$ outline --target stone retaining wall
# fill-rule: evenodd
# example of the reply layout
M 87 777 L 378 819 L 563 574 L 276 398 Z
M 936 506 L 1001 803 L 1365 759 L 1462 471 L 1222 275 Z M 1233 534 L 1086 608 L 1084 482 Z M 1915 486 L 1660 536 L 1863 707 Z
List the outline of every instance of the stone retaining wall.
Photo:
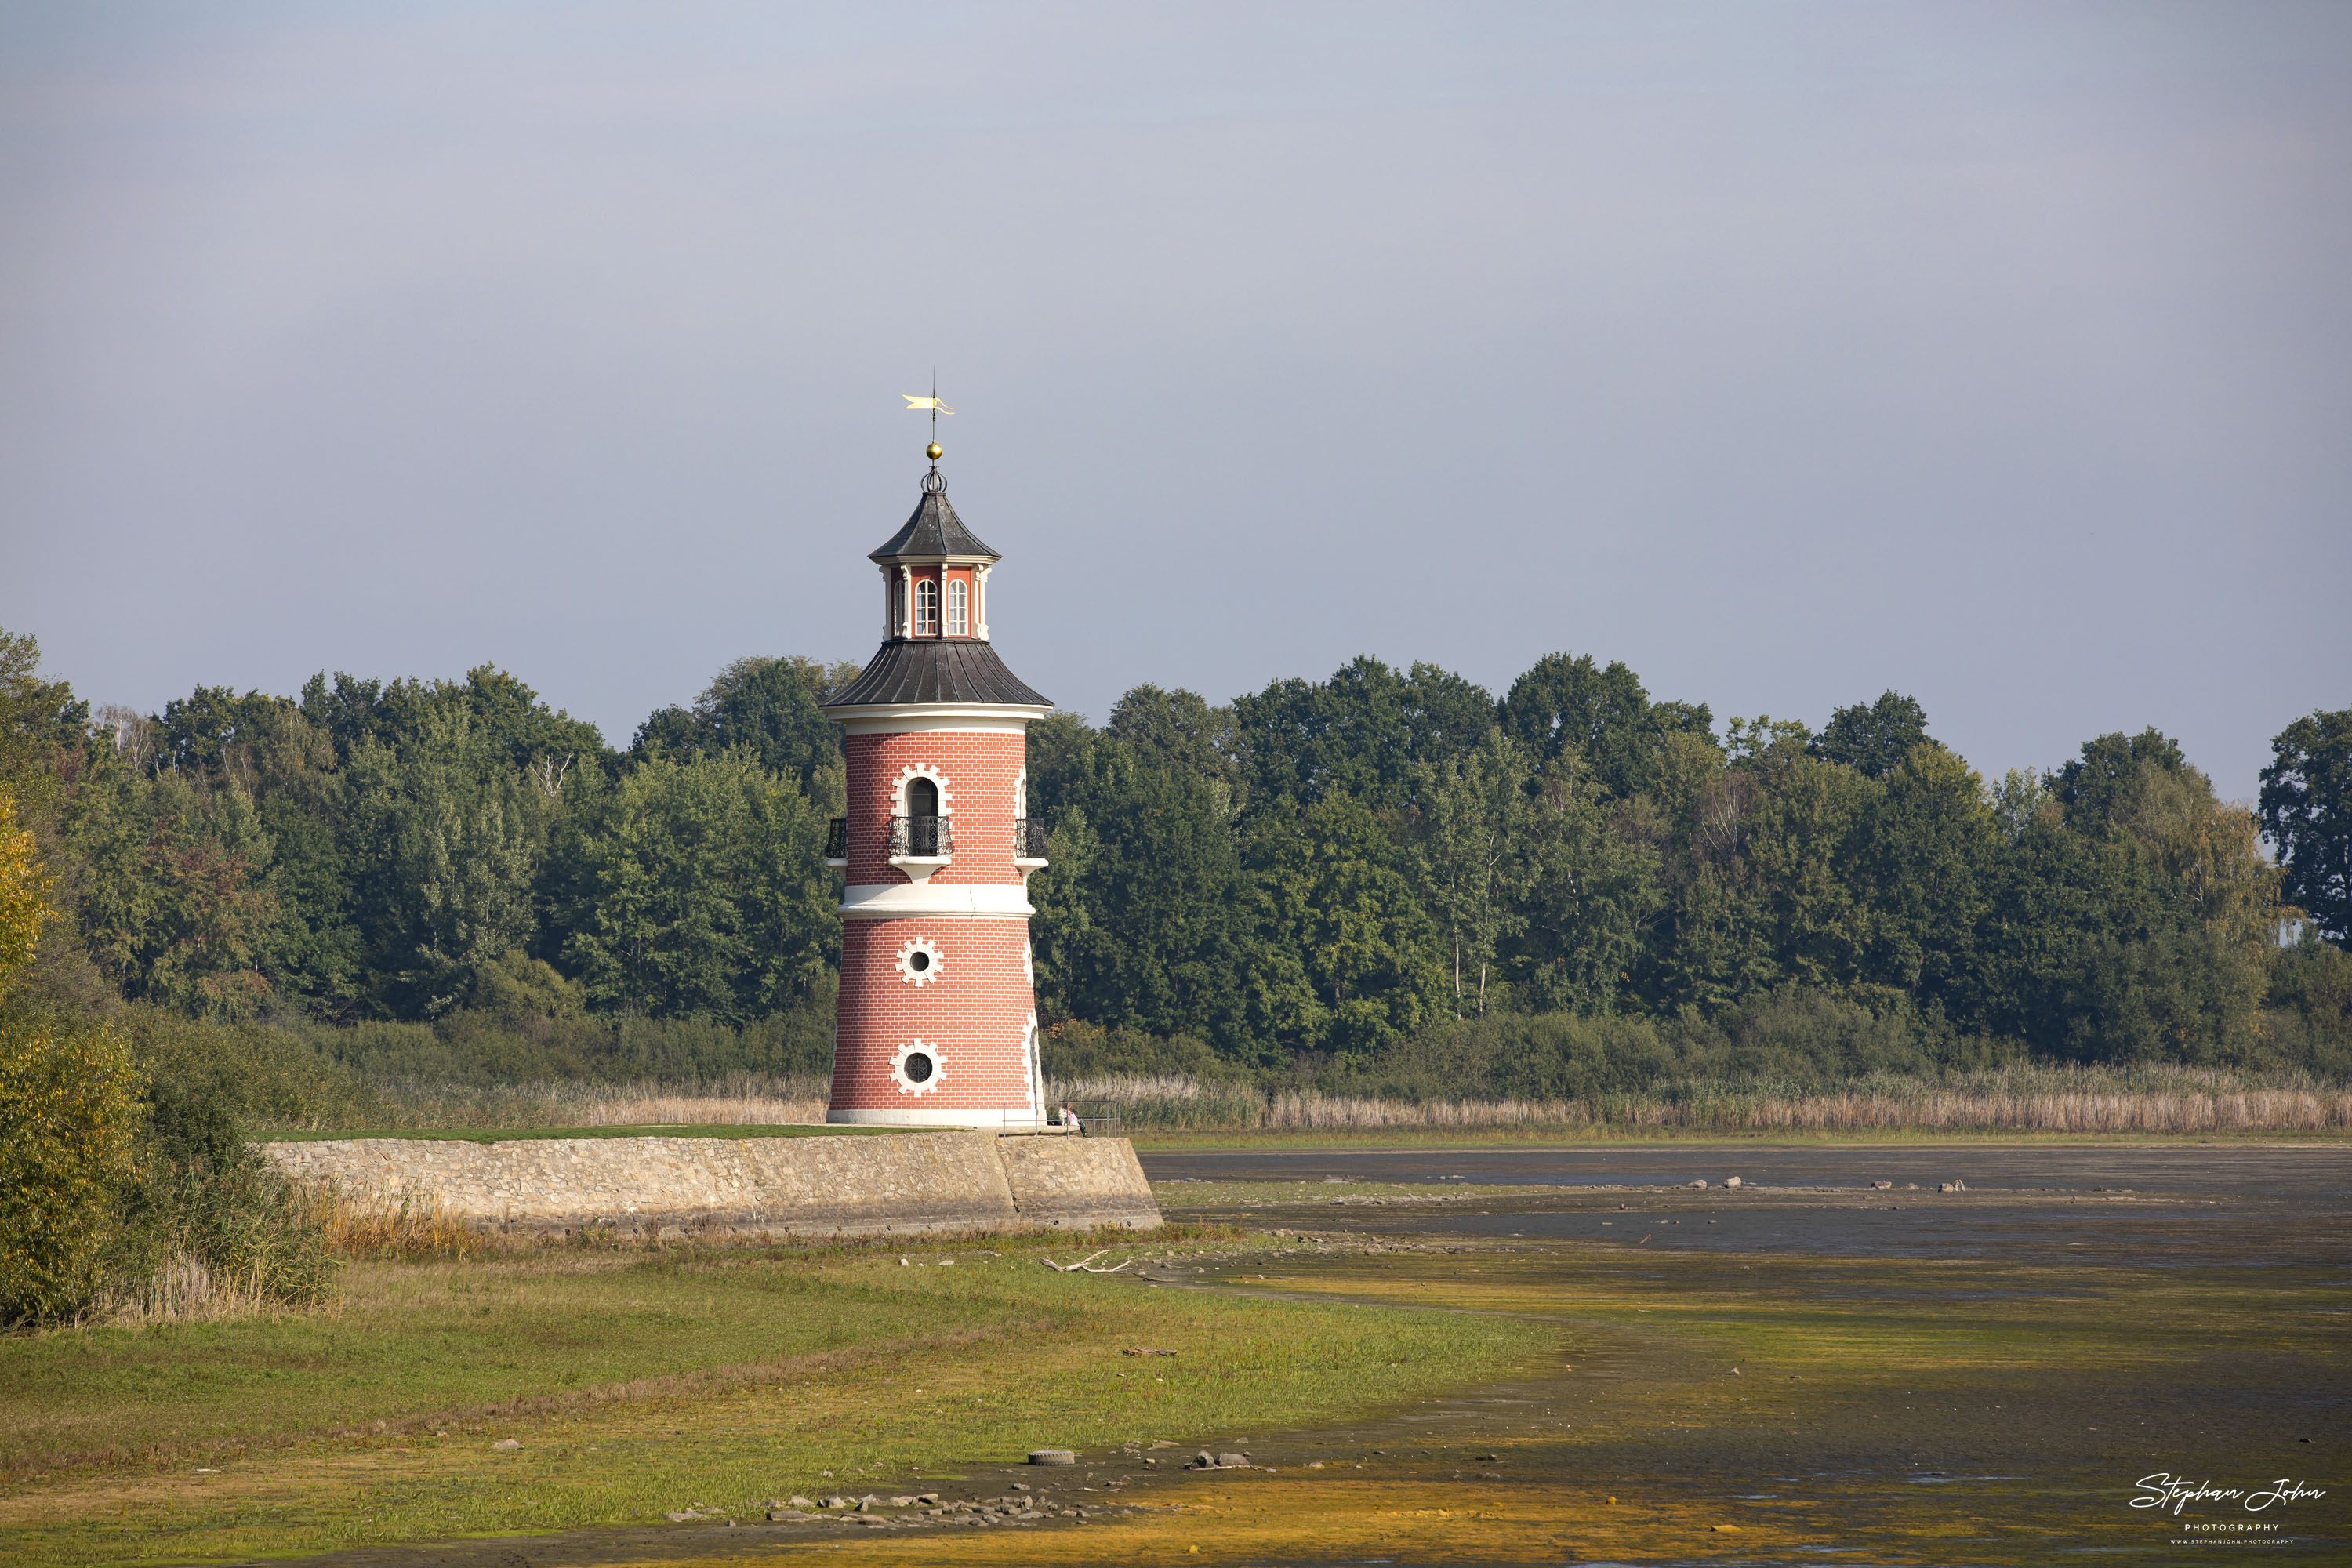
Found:
M 774 1239 L 1098 1226 L 1156 1228 L 1162 1220 L 1129 1142 L 1124 1139 L 940 1131 L 867 1135 L 730 1139 L 664 1137 L 499 1141 L 384 1139 L 268 1143 L 262 1152 L 292 1176 L 335 1183 L 358 1202 L 439 1207 L 487 1229 L 557 1232 L 600 1226 L 624 1236 L 729 1235 Z

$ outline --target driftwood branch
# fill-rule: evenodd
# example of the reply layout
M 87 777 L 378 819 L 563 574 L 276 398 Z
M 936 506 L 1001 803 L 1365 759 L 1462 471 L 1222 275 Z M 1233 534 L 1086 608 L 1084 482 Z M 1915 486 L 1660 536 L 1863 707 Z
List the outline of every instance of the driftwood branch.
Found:
M 1110 1268 L 1094 1267 L 1095 1260 L 1104 1256 L 1109 1249 L 1105 1247 L 1085 1258 L 1067 1265 L 1055 1264 L 1051 1258 L 1040 1258 L 1045 1267 L 1063 1272 L 1077 1271 L 1097 1274 L 1116 1273 L 1128 1268 L 1135 1261 L 1132 1258 Z

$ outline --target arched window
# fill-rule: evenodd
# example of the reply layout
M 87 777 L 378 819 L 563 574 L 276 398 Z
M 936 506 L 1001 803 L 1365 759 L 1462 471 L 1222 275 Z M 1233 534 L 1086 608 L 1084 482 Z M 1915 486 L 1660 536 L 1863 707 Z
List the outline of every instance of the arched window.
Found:
M 961 637 L 968 635 L 968 584 L 961 580 L 951 580 L 948 585 L 948 636 Z
M 904 584 L 902 579 L 894 575 L 889 582 L 888 595 L 888 610 L 889 623 L 886 636 L 889 637 L 906 637 Z
M 940 794 L 936 782 L 919 775 L 908 780 L 906 790 L 907 815 L 913 818 L 937 818 L 940 814 Z
M 929 578 L 917 582 L 915 595 L 915 635 L 919 637 L 935 637 L 939 635 L 939 613 L 938 583 Z

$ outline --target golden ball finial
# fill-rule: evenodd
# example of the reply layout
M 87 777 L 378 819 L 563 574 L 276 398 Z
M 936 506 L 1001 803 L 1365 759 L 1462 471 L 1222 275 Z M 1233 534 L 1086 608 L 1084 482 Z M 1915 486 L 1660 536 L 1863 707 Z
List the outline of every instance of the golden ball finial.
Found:
M 926 447 L 927 458 L 935 462 L 943 456 L 943 447 L 934 441 Z

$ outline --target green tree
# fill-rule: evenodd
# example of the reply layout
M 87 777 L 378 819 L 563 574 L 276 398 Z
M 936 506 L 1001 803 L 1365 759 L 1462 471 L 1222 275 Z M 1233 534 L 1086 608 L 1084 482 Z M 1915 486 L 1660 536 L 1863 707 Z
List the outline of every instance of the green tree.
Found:
M 1233 704 L 1234 746 L 1247 782 L 1251 803 L 1287 799 L 1312 805 L 1332 793 L 1347 794 L 1378 809 L 1400 809 L 1409 802 L 1415 764 L 1467 754 L 1492 724 L 1493 700 L 1474 684 L 1431 665 L 1417 664 L 1402 675 L 1370 656 L 1359 656 L 1321 684 L 1287 679 Z
M 2069 821 L 2086 832 L 2115 820 L 2118 809 L 2138 793 L 2144 770 L 2179 771 L 2188 765 L 2179 744 L 2152 727 L 2133 737 L 2115 731 L 2084 742 L 2077 758 L 2065 763 L 2052 778 L 2052 791 L 2065 811 Z
M 1195 1031 L 1234 1047 L 1243 1029 L 1237 979 L 1240 954 L 1234 924 L 1239 874 L 1229 802 L 1222 782 L 1183 768 L 1160 765 L 1140 748 L 1105 736 L 1063 771 L 1050 820 L 1049 867 L 1032 878 L 1041 975 L 1057 1009 L 1105 1026 L 1130 1026 L 1163 1036 Z
M 1916 746 L 1927 740 L 1926 711 L 1914 698 L 1888 689 L 1874 702 L 1838 708 L 1811 746 L 1814 754 L 1831 762 L 1845 764 L 1869 778 L 1884 778 L 1901 766 Z
M 804 658 L 751 657 L 735 660 L 715 677 L 690 710 L 675 707 L 656 710 L 640 728 L 630 750 L 634 759 L 662 753 L 684 760 L 697 752 L 748 751 L 768 771 L 793 780 L 806 794 L 817 795 L 819 773 L 840 771 L 843 757 L 838 730 L 818 705 L 845 673 Z M 855 679 L 855 666 L 846 668 L 846 679 Z
M 444 702 L 420 710 L 399 750 L 370 738 L 352 749 L 343 771 L 351 794 L 350 818 L 356 920 L 365 942 L 372 1008 L 393 1016 L 433 1017 L 457 1005 L 473 987 L 480 969 L 534 942 L 540 919 L 533 894 L 555 802 L 515 766 L 508 740 L 481 722 L 466 702 Z
M 1192 773 L 1231 788 L 1238 782 L 1234 762 L 1233 710 L 1211 707 L 1199 694 L 1181 689 L 1168 691 L 1148 682 L 1128 690 L 1114 706 L 1104 734 L 1129 746 L 1149 764 Z
M 2315 929 L 2339 947 L 2352 948 L 2352 710 L 2317 711 L 2293 723 L 2273 741 L 2273 759 L 2262 773 L 2258 809 L 2262 833 L 2271 841 L 2284 874 L 2284 895 L 2304 911 Z
M 201 1016 L 233 1019 L 255 1012 L 271 993 L 265 966 L 277 939 L 280 909 L 266 880 L 274 847 L 247 791 L 236 784 L 172 773 L 143 781 L 119 770 L 78 794 L 68 808 L 68 832 L 87 867 L 78 914 L 82 936 L 100 967 L 130 996 Z
M 1500 705 L 1500 723 L 1543 764 L 1572 746 L 1610 795 L 1622 799 L 1645 788 L 1663 737 L 1676 733 L 1707 734 L 1712 723 L 1705 705 L 1651 702 L 1638 677 L 1621 661 L 1599 668 L 1591 657 L 1556 653 L 1544 658 L 1517 679 Z
M 747 748 L 681 761 L 654 756 L 624 774 L 580 830 L 571 901 L 563 915 L 562 956 L 593 1003 L 666 1017 L 706 1016 L 736 1025 L 784 1010 L 814 989 L 838 957 L 838 930 L 829 876 L 821 870 L 823 823 L 796 785 L 763 769 Z
M 1528 844 L 1512 966 L 1520 992 L 1539 1006 L 1594 1015 L 1614 1011 L 1643 969 L 1649 928 L 1662 905 L 1657 847 L 1643 839 L 1637 822 L 1649 813 L 1646 800 L 1632 810 L 1612 805 L 1580 753 L 1570 748 L 1555 757 L 1543 770 L 1527 819 Z
M 1933 742 L 1920 742 L 1886 777 L 1864 823 L 1865 840 L 1858 853 L 1870 902 L 1867 965 L 1872 981 L 1906 992 L 1918 1004 L 1941 997 L 1961 982 L 1973 964 L 1974 933 L 1985 908 L 1984 874 L 1999 843 L 1998 829 L 1980 779 L 1959 757 Z
M 1423 763 L 1415 793 L 1421 804 L 1414 827 L 1413 847 L 1422 899 L 1445 935 L 1454 1014 L 1485 1013 L 1489 983 L 1504 945 L 1526 921 L 1518 907 L 1530 878 L 1532 767 L 1523 748 L 1491 725 L 1484 741 L 1465 757 Z
M 1298 811 L 1260 813 L 1245 830 L 1242 849 L 1255 889 L 1257 973 L 1250 983 L 1255 1028 L 1285 1045 L 1360 1056 L 1375 1052 L 1444 1008 L 1446 992 L 1436 931 L 1399 862 L 1402 858 L 1386 828 L 1365 805 L 1336 792 Z

